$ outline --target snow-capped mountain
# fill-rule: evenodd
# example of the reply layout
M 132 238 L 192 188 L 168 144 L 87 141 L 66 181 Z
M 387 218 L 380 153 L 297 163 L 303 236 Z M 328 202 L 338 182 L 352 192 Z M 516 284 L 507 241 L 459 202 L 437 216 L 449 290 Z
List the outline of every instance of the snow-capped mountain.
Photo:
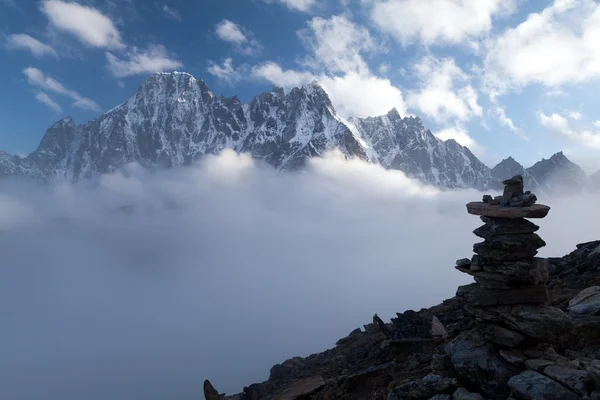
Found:
M 543 159 L 527 169 L 527 172 L 535 181 L 539 190 L 547 194 L 566 193 L 579 193 L 584 190 L 588 182 L 588 178 L 584 171 L 576 164 L 570 161 L 562 152 L 558 152 L 548 159 Z
M 352 117 L 349 122 L 353 124 L 364 138 L 377 156 L 378 162 L 385 168 L 401 170 L 411 177 L 438 187 L 453 188 L 469 188 L 486 189 L 494 183 L 489 168 L 476 158 L 469 149 L 460 145 L 453 139 L 443 141 L 434 136 L 430 131 L 425 129 L 422 122 L 419 118 L 410 117 L 402 118 L 395 108 L 386 115 L 361 119 Z
M 0 152 L 0 176 L 23 177 L 46 180 L 58 177 L 76 181 L 112 171 L 134 161 L 148 167 L 170 167 L 188 165 L 203 155 L 217 153 L 226 148 L 247 153 L 282 170 L 298 169 L 309 158 L 337 148 L 347 157 L 355 157 L 393 169 L 401 170 L 411 177 L 441 188 L 458 188 L 497 189 L 500 182 L 523 168 L 513 160 L 491 170 L 475 157 L 469 149 L 452 140 L 442 141 L 425 128 L 419 118 L 409 117 L 402 118 L 395 109 L 383 116 L 345 120 L 339 116 L 323 88 L 317 82 L 291 90 L 287 95 L 281 88 L 258 95 L 248 105 L 235 98 L 216 97 L 204 82 L 186 73 L 155 73 L 145 81 L 134 95 L 125 102 L 84 125 L 76 125 L 69 116 L 57 122 L 47 131 L 36 150 L 25 158 Z M 557 174 L 565 179 L 581 180 L 578 171 L 559 157 L 550 158 L 525 171 L 535 178 L 553 176 L 563 167 L 567 168 L 567 174 Z

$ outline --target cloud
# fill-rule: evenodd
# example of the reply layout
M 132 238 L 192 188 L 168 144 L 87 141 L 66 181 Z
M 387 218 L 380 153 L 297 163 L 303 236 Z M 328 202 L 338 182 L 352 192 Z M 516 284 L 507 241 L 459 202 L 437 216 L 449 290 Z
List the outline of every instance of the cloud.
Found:
M 145 51 L 134 47 L 126 52 L 126 59 L 121 59 L 109 52 L 105 52 L 108 62 L 108 68 L 114 76 L 120 78 L 141 74 L 145 74 L 173 70 L 184 66 L 180 61 L 171 57 L 164 46 L 160 45 L 150 45 Z
M 177 21 L 181 21 L 182 20 L 182 16 L 181 15 L 176 9 L 172 8 L 165 4 L 161 8 L 166 17 Z
M 492 41 L 485 59 L 485 77 L 487 90 L 492 93 L 501 94 L 509 90 L 517 89 L 532 84 L 541 84 L 554 89 L 565 84 L 583 82 L 600 75 L 600 5 L 591 0 L 557 0 L 540 12 L 529 14 L 527 20 L 515 27 L 509 29 Z
M 310 12 L 314 7 L 317 3 L 317 0 L 263 0 L 270 3 L 276 2 L 290 9 L 295 11 L 306 12 Z
M 567 116 L 568 114 L 568 118 L 569 118 L 576 121 L 580 120 L 582 118 L 582 114 L 580 112 L 576 111 L 568 111 Z
M 461 121 L 467 121 L 473 117 L 482 115 L 482 109 L 478 102 L 478 95 L 476 91 L 469 83 L 470 78 L 456 63 L 452 57 L 438 59 L 431 56 L 426 56 L 413 66 L 414 73 L 420 82 L 419 90 L 409 92 L 407 96 L 407 103 L 409 107 L 417 109 L 439 122 L 455 119 Z
M 475 142 L 475 141 L 468 133 L 465 128 L 461 125 L 458 124 L 453 126 L 445 128 L 435 133 L 436 137 L 444 141 L 451 139 L 455 140 L 459 144 L 463 146 L 468 147 L 473 153 L 479 157 L 484 154 L 485 149 L 481 146 Z
M 252 77 L 269 81 L 276 85 L 288 88 L 303 85 L 315 80 L 321 84 L 330 97 L 338 112 L 345 117 L 362 117 L 385 114 L 393 108 L 397 108 L 400 114 L 406 114 L 406 109 L 402 92 L 388 79 L 377 77 L 370 70 L 361 53 L 378 51 L 379 47 L 373 40 L 367 30 L 342 16 L 333 16 L 327 20 L 316 16 L 308 22 L 308 28 L 300 31 L 299 36 L 309 51 L 309 55 L 303 62 L 304 70 L 283 69 L 278 63 L 269 61 L 253 67 L 251 71 Z
M 209 61 L 209 65 L 207 69 L 208 72 L 220 80 L 228 84 L 232 84 L 237 82 L 241 80 L 241 76 L 240 72 L 233 67 L 232 60 L 231 58 L 226 58 L 221 66 L 212 61 Z
M 38 92 L 36 95 L 36 99 L 40 102 L 45 105 L 57 114 L 58 114 L 62 113 L 62 109 L 50 96 L 43 92 Z
M 492 30 L 492 17 L 510 14 L 515 8 L 515 0 L 482 0 L 474 2 L 470 0 L 373 0 L 370 15 L 371 20 L 380 30 L 393 36 L 397 41 L 406 46 L 415 42 L 419 42 L 427 46 L 432 45 L 457 44 L 469 42 Z
M 304 356 L 333 347 L 335 341 L 369 321 L 376 311 L 385 321 L 406 310 L 432 306 L 455 295 L 456 287 L 472 280 L 452 268 L 456 259 L 472 256 L 472 244 L 480 240 L 471 233 L 482 222 L 466 213 L 464 203 L 482 197 L 476 191 L 440 192 L 409 180 L 400 172 L 387 170 L 355 160 L 347 161 L 335 156 L 311 161 L 305 172 L 283 174 L 230 151 L 206 158 L 197 166 L 152 174 L 134 166 L 99 179 L 95 185 L 55 183 L 44 187 L 7 182 L 0 185 L 0 252 L 3 258 L 3 278 L 0 282 L 0 304 L 11 305 L 12 312 L 4 313 L 0 341 L 4 346 L 0 371 L 3 397 L 13 399 L 168 399 L 189 400 L 202 398 L 201 380 L 209 378 L 220 392 L 233 393 L 250 384 L 266 379 L 271 366 L 294 356 Z M 551 215 L 541 221 L 539 233 L 548 244 L 540 256 L 561 256 L 573 250 L 576 243 L 599 238 L 600 226 L 591 223 L 590 208 L 578 204 L 596 204 L 597 198 L 576 198 L 563 201 L 553 198 Z M 417 268 L 408 259 L 428 268 Z
M 504 107 L 496 105 L 491 108 L 489 112 L 494 115 L 498 122 L 503 126 L 507 128 L 511 131 L 516 134 L 524 140 L 529 141 L 528 136 L 520 129 L 516 126 L 511 118 L 507 116 Z
M 331 73 L 346 72 L 357 72 L 363 74 L 369 73 L 369 68 L 362 56 L 361 52 L 372 52 L 377 50 L 377 46 L 366 28 L 352 22 L 343 16 L 333 16 L 328 19 L 317 17 L 311 19 L 308 23 L 309 28 L 299 32 L 299 36 L 303 39 L 307 47 L 312 54 L 307 64 L 313 68 L 323 68 Z
M 216 35 L 222 40 L 232 44 L 237 51 L 243 54 L 253 56 L 258 55 L 262 50 L 262 45 L 257 40 L 253 38 L 253 33 L 244 29 L 240 26 L 227 19 L 225 19 L 216 25 L 215 30 Z
M 542 125 L 563 136 L 587 148 L 600 149 L 600 131 L 580 130 L 573 129 L 570 125 L 568 119 L 561 115 L 556 113 L 549 115 L 542 113 L 542 112 L 538 114 L 538 120 Z
M 597 120 L 593 122 L 593 124 L 595 127 L 600 129 L 600 120 Z
M 121 39 L 121 35 L 111 20 L 97 9 L 89 6 L 85 6 L 74 2 L 66 2 L 59 0 L 43 0 L 41 4 L 41 10 L 48 18 L 53 26 L 57 29 L 71 34 L 78 38 L 82 43 L 90 47 L 117 49 L 121 49 L 125 47 Z
M 15 1 L 13 0 L 1 0 L 0 3 L 1 3 L 7 7 L 18 8 Z
M 6 40 L 6 45 L 8 49 L 15 49 L 28 50 L 35 57 L 40 59 L 46 56 L 53 57 L 51 58 L 59 59 L 57 52 L 50 46 L 26 34 L 13 34 L 8 36 Z
M 82 96 L 77 92 L 64 86 L 64 85 L 53 78 L 44 74 L 40 69 L 29 67 L 23 70 L 23 72 L 26 76 L 30 85 L 65 96 L 73 100 L 72 106 L 83 109 L 93 111 L 100 111 L 100 106 L 92 100 Z M 37 97 L 36 95 L 37 100 L 42 101 Z

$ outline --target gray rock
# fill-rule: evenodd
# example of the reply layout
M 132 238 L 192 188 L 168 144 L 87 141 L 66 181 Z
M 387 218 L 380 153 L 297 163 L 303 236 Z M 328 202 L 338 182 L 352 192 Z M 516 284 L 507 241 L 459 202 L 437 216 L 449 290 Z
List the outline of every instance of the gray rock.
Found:
M 508 385 L 516 397 L 526 400 L 535 400 L 539 399 L 550 400 L 582 400 L 579 396 L 562 385 L 546 376 L 534 371 L 529 370 L 521 373 L 513 377 L 508 381 Z
M 503 207 L 481 202 L 472 202 L 467 204 L 467 210 L 469 214 L 497 218 L 542 218 L 546 217 L 550 209 L 548 206 L 537 204 L 527 207 Z
M 430 398 L 429 400 L 453 400 L 453 399 L 452 395 L 446 394 L 438 394 L 440 395 L 436 395 Z
M 561 343 L 572 339 L 574 334 L 573 329 L 573 321 L 564 313 L 560 309 L 549 306 L 543 305 L 524 304 L 511 306 L 501 306 L 482 309 L 472 307 L 467 304 L 465 307 L 471 314 L 485 321 L 502 324 L 507 326 L 532 338 L 548 340 L 548 341 Z
M 535 233 L 540 227 L 525 219 L 514 219 L 492 218 L 482 216 L 481 219 L 485 224 L 474 231 L 475 235 L 486 239 L 494 235 L 504 235 L 527 234 Z
M 544 374 L 557 381 L 577 393 L 583 395 L 588 393 L 587 389 L 589 385 L 588 382 L 588 374 L 584 371 L 560 365 L 549 365 L 544 370 Z
M 454 392 L 453 396 L 453 400 L 484 400 L 483 396 L 477 393 L 473 393 L 469 391 L 462 387 L 460 387 Z
M 446 329 L 436 316 L 433 316 L 432 318 L 431 333 L 433 337 L 438 337 L 443 339 L 447 339 L 448 337 L 448 333 Z
M 457 388 L 457 379 L 449 378 L 438 375 L 428 375 L 421 379 L 423 380 L 412 381 L 392 389 L 388 395 L 387 400 L 394 400 L 426 399 L 438 394 L 450 394 Z
M 596 314 L 600 313 L 600 286 L 594 286 L 586 289 L 582 291 L 574 298 L 569 302 L 568 310 L 575 313 L 582 314 Z
M 520 366 L 524 364 L 524 363 L 527 359 L 521 350 L 515 349 L 504 349 L 499 351 L 500 356 L 509 362 L 514 365 Z
M 600 389 L 600 360 L 593 360 L 587 369 L 588 375 L 593 382 L 595 383 L 596 387 Z
M 456 266 L 461 267 L 467 267 L 471 265 L 471 260 L 470 260 L 466 258 L 464 259 L 460 259 L 456 261 Z
M 508 396 L 509 390 L 506 383 L 510 377 L 521 371 L 521 369 L 509 363 L 499 355 L 497 347 L 489 342 L 479 333 L 475 330 L 471 330 L 460 334 L 446 346 L 446 350 L 450 358 L 455 370 L 462 382 L 466 382 L 470 386 L 480 388 L 481 392 L 492 398 L 504 398 Z
M 457 291 L 456 296 L 464 298 L 469 305 L 476 307 L 486 307 L 503 305 L 524 304 L 530 303 L 535 304 L 545 304 L 549 302 L 549 299 L 546 287 L 542 285 L 538 286 L 526 286 L 518 288 L 506 289 L 482 289 L 478 283 L 468 285 L 460 286 Z
M 501 326 L 495 324 L 489 323 L 484 326 L 482 332 L 486 339 L 487 339 L 494 343 L 498 344 L 502 346 L 511 347 L 515 347 L 521 344 L 526 338 L 526 336 L 520 333 Z
M 509 207 L 527 207 L 531 206 L 535 204 L 537 200 L 537 198 L 534 194 L 530 193 L 523 193 L 525 194 L 515 197 L 511 198 L 508 204 Z
M 541 372 L 547 367 L 551 365 L 556 364 L 552 361 L 543 359 L 529 359 L 524 362 L 526 368 L 539 372 Z

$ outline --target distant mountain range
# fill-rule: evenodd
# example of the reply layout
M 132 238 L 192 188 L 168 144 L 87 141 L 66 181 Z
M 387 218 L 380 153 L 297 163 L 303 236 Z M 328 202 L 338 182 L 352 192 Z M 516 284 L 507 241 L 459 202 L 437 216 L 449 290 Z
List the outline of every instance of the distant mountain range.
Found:
M 529 186 L 550 193 L 566 188 L 581 190 L 591 182 L 600 190 L 600 172 L 588 178 L 578 166 L 559 153 L 526 169 L 510 157 L 491 169 L 478 160 L 468 148 L 460 145 L 454 140 L 440 140 L 424 127 L 419 117 L 401 117 L 395 108 L 385 116 L 345 119 L 339 116 L 325 91 L 317 82 L 293 89 L 287 94 L 280 88 L 258 95 L 248 105 L 235 98 L 216 97 L 204 82 L 186 73 L 156 73 L 149 77 L 127 101 L 84 125 L 76 125 L 69 116 L 50 126 L 35 152 L 23 158 L 0 151 L 0 177 L 25 177 L 43 181 L 60 178 L 76 181 L 116 170 L 126 164 L 136 162 L 148 167 L 171 167 L 188 165 L 204 155 L 217 153 L 226 148 L 247 153 L 282 170 L 294 170 L 301 167 L 308 158 L 318 156 L 329 150 L 338 149 L 347 157 L 354 157 L 404 172 L 410 177 L 440 188 L 473 188 L 483 190 L 500 187 L 500 181 L 518 173 L 525 175 Z

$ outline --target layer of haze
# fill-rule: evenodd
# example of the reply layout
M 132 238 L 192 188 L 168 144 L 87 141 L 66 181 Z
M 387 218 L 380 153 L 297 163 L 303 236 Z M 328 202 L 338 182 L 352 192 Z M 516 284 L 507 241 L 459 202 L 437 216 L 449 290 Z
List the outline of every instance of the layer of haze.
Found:
M 325 350 L 356 327 L 369 322 L 376 311 L 386 321 L 398 312 L 434 305 L 454 295 L 457 285 L 471 281 L 453 268 L 455 259 L 472 256 L 472 244 L 478 241 L 471 231 L 482 223 L 466 213 L 465 202 L 480 199 L 481 193 L 466 191 L 441 193 L 407 179 L 403 174 L 334 155 L 312 161 L 303 173 L 280 173 L 229 151 L 192 167 L 152 174 L 132 165 L 124 172 L 103 177 L 96 183 L 56 184 L 44 187 L 28 183 L 2 182 L 0 188 L 0 313 L 3 327 L 0 331 L 0 398 L 15 400 L 60 400 L 201 399 L 203 379 L 210 378 L 219 391 L 231 394 L 252 383 L 266 379 L 271 366 L 286 359 Z M 590 209 L 598 198 L 557 199 L 539 234 L 549 243 L 542 255 L 561 256 L 572 250 L 577 243 L 600 238 L 597 212 Z

